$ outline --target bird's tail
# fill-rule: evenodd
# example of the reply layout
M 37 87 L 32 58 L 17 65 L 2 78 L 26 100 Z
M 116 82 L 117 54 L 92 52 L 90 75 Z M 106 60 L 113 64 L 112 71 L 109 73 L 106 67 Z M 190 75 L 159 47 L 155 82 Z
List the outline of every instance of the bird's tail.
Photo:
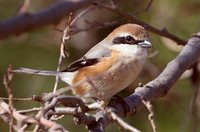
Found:
M 27 68 L 21 68 L 19 69 L 13 70 L 13 72 L 20 73 L 30 74 L 34 75 L 49 76 L 59 76 L 63 73 L 62 72 L 56 71 L 52 71 L 42 70 L 38 70 Z
M 72 85 L 73 78 L 75 74 L 72 72 L 66 72 L 54 71 L 42 70 L 38 70 L 27 68 L 22 68 L 14 70 L 13 71 L 13 72 L 18 73 L 22 73 L 35 75 L 48 76 L 59 76 L 57 77 L 61 78 L 61 80 L 69 84 L 70 85 Z

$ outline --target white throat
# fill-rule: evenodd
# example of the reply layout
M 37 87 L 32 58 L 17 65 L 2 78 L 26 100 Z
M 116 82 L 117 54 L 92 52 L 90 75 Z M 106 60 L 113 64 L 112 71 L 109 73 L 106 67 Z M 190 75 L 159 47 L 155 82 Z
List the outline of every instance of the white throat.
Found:
M 136 45 L 122 44 L 118 44 L 116 45 L 112 45 L 110 49 L 117 51 L 118 51 L 123 54 L 130 56 L 137 54 L 143 54 L 143 51 L 145 55 L 146 49 L 144 49 L 140 47 L 139 47 Z

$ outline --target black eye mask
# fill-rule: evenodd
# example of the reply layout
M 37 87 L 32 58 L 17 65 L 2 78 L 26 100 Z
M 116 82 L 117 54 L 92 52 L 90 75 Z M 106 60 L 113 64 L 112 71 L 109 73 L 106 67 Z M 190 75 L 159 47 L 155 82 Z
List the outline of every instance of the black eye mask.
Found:
M 135 45 L 133 44 L 137 45 L 139 43 L 144 42 L 144 40 L 136 40 L 131 36 L 128 36 L 124 37 L 118 37 L 114 38 L 113 43 L 116 44 L 128 44 Z

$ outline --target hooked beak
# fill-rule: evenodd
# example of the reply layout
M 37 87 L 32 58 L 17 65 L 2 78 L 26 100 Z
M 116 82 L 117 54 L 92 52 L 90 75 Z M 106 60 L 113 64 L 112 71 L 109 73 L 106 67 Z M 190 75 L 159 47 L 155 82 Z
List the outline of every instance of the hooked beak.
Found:
M 137 44 L 143 48 L 152 48 L 152 44 L 148 41 L 146 40 Z

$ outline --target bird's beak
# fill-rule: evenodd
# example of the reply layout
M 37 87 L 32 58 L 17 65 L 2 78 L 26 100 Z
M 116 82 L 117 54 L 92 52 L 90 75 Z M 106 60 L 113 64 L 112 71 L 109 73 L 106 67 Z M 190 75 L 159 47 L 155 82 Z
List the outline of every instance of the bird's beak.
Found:
M 148 41 L 146 40 L 137 44 L 143 48 L 152 48 L 152 44 Z

